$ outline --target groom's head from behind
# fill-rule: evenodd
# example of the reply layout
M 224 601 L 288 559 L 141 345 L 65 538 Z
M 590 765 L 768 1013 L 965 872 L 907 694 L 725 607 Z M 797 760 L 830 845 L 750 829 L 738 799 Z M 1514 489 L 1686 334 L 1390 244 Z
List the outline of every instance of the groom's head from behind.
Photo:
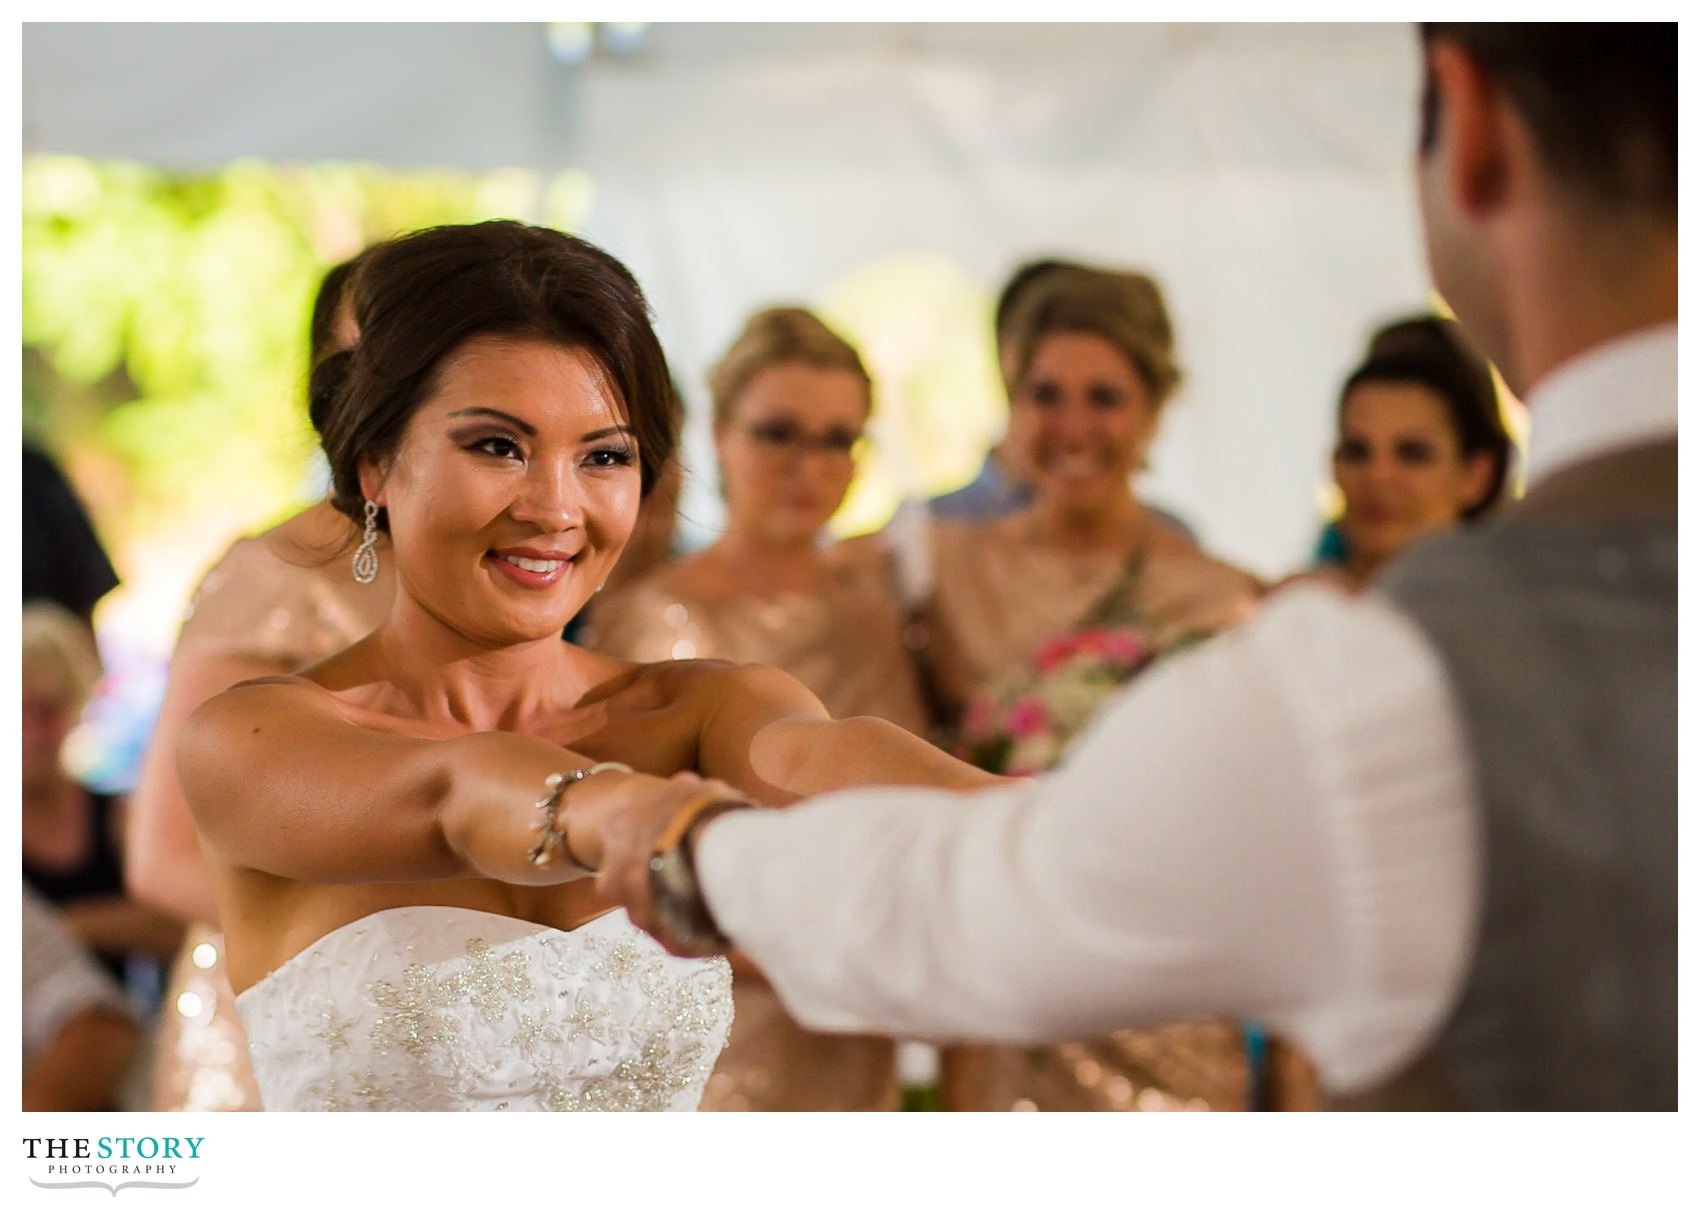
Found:
M 1676 24 L 1438 24 L 1421 26 L 1424 73 L 1418 174 L 1429 261 L 1436 285 L 1476 340 L 1520 391 L 1565 356 L 1619 329 L 1652 322 L 1666 305 L 1674 317 L 1677 179 Z

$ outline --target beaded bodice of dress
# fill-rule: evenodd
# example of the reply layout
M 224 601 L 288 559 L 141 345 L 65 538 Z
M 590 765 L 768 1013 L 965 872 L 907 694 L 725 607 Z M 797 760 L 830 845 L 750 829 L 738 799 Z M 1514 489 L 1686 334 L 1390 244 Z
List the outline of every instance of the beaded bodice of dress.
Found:
M 689 960 L 672 957 L 617 910 L 568 932 L 489 912 L 442 905 L 383 909 L 332 931 L 236 997 L 266 1110 L 695 1110 L 732 1021 L 731 970 L 725 959 Z

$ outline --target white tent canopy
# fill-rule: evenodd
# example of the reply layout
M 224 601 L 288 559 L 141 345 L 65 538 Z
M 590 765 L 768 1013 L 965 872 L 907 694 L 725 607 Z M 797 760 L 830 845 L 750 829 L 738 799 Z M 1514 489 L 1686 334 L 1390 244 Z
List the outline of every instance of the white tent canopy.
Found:
M 1269 573 L 1300 563 L 1312 540 L 1338 382 L 1373 323 L 1424 304 L 1426 293 L 1411 178 L 1418 58 L 1410 27 L 1390 25 L 653 25 L 636 54 L 561 63 L 539 24 L 25 25 L 23 31 L 24 150 L 124 157 L 182 170 L 214 168 L 236 158 L 369 160 L 400 167 L 579 169 L 596 191 L 585 233 L 627 260 L 646 287 L 686 390 L 700 400 L 702 373 L 751 308 L 779 299 L 811 299 L 856 268 L 905 252 L 942 256 L 990 289 L 1026 255 L 1061 254 L 1151 270 L 1169 294 L 1187 376 L 1145 482 L 1148 493 L 1188 517 L 1215 551 Z M 705 435 L 697 416 L 691 443 L 700 455 Z M 708 492 L 691 513 L 715 513 Z

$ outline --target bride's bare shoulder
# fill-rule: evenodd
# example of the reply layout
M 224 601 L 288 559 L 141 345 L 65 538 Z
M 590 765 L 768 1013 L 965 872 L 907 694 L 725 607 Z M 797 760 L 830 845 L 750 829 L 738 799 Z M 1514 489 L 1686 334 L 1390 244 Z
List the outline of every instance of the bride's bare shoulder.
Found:
M 824 712 L 817 697 L 792 676 L 775 667 L 759 664 L 743 664 L 720 660 L 694 659 L 632 664 L 632 668 L 598 687 L 591 697 L 606 700 L 609 707 L 647 712 L 663 710 L 679 719 L 704 723 L 729 711 L 735 713 L 748 709 L 768 711 Z
M 325 686 L 301 674 L 264 675 L 241 681 L 205 701 L 185 723 L 182 736 L 187 739 L 191 732 L 221 736 L 230 729 L 272 721 L 282 722 L 303 715 L 337 715 L 335 698 Z
M 599 656 L 604 675 L 585 698 L 584 703 L 606 700 L 616 702 L 640 702 L 647 707 L 661 706 L 710 693 L 728 671 L 740 668 L 735 663 L 712 659 L 667 660 L 645 662 L 603 657 Z
M 176 736 L 176 754 L 179 777 L 189 805 L 203 828 L 212 817 L 236 810 L 233 806 L 246 801 L 248 783 L 265 778 L 283 755 L 301 756 L 314 740 L 349 727 L 336 712 L 330 695 L 321 687 L 298 675 L 274 675 L 242 681 L 206 700 L 191 713 Z

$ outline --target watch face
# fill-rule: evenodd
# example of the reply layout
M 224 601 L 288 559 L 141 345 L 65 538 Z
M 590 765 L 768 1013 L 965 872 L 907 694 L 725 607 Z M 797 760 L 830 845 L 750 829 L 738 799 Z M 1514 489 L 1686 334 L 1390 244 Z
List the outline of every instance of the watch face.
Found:
M 676 847 L 650 860 L 651 896 L 657 918 L 669 944 L 679 951 L 701 956 L 714 955 L 723 946 L 701 902 L 697 884 L 682 848 Z

